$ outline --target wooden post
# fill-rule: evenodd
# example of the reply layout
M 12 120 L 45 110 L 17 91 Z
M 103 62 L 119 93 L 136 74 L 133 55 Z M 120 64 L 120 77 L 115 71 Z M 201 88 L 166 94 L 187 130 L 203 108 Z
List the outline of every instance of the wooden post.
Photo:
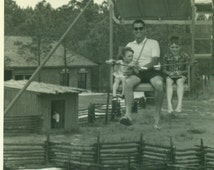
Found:
M 95 162 L 94 163 L 99 165 L 100 163 L 100 133 L 98 133 L 97 138 L 97 143 L 95 143 L 95 153 L 96 151 L 95 156 Z
M 88 123 L 93 123 L 95 120 L 95 104 L 91 103 L 90 104 L 88 107 Z
M 112 59 L 113 57 L 113 9 L 111 0 L 108 0 L 109 10 L 109 59 Z M 110 92 L 112 89 L 112 69 L 110 66 L 109 77 L 109 83 L 107 89 L 107 106 L 106 111 L 105 122 L 107 125 L 108 121 L 108 114 L 109 98 Z
M 131 164 L 130 155 L 128 155 L 128 168 L 127 166 L 128 170 L 131 170 Z
M 211 41 L 212 45 L 211 49 L 212 55 L 212 59 L 213 63 L 212 61 L 213 65 L 214 65 L 214 0 L 212 0 L 212 32 Z
M 201 139 L 200 144 L 200 167 L 201 165 L 200 169 L 202 170 L 206 170 L 206 154 L 204 148 L 203 139 Z
M 172 165 L 176 163 L 176 156 L 175 151 L 176 149 L 173 143 L 172 138 L 171 136 L 170 139 L 170 147 L 171 145 L 170 154 L 170 161 Z
M 144 145 L 143 139 L 143 135 L 141 132 L 140 139 L 138 149 L 138 163 L 141 167 L 142 163 L 142 162 L 143 148 L 145 146 L 141 146 Z
M 191 60 L 195 60 L 195 25 L 196 13 L 195 0 L 191 0 L 192 14 L 191 32 Z M 196 79 L 195 75 L 196 77 L 195 71 L 197 71 L 193 68 L 192 67 L 191 72 L 189 76 L 191 76 L 190 80 L 195 83 L 197 83 L 194 81 L 192 81 Z M 196 89 L 195 84 L 189 84 L 191 85 L 190 90 L 191 88 L 191 95 L 193 96 L 197 95 L 195 94 L 197 93 L 195 87 Z M 192 89 L 193 88 L 195 89 Z
M 71 147 L 68 155 L 67 168 L 67 170 L 70 170 L 71 166 L 70 165 L 71 158 L 72 150 Z
M 49 162 L 49 145 L 50 139 L 50 135 L 51 134 L 47 133 L 47 137 L 45 143 L 45 164 L 47 165 Z
M 107 102 L 106 109 L 105 120 L 105 124 L 109 123 L 108 122 L 108 118 L 109 106 L 110 95 L 110 91 L 108 91 L 107 96 Z
M 108 0 L 109 6 L 109 59 L 112 59 L 113 57 L 113 8 L 111 0 Z M 111 79 L 113 79 L 112 74 L 112 67 L 110 67 L 110 72 L 109 81 L 110 79 L 109 86 L 109 90 L 112 90 L 112 84 L 113 80 Z

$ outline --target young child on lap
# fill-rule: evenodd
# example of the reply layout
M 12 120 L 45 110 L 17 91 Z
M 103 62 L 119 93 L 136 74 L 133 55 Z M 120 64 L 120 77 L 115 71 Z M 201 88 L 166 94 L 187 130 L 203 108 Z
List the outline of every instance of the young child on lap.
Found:
M 116 98 L 117 96 L 117 92 L 119 88 L 119 85 L 122 84 L 122 91 L 121 95 L 122 97 L 124 96 L 125 86 L 125 81 L 128 75 L 132 74 L 133 69 L 128 66 L 132 61 L 133 57 L 133 55 L 134 51 L 129 47 L 125 47 L 121 50 L 121 54 L 119 56 L 119 60 L 107 60 L 106 63 L 109 64 L 115 64 L 113 76 L 114 76 L 113 91 L 113 98 Z

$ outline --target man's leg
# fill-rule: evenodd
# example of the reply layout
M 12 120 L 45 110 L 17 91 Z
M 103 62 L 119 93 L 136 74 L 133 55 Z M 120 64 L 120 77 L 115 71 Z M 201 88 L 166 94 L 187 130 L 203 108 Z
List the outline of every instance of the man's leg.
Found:
M 154 117 L 155 121 L 155 127 L 158 128 L 159 128 L 159 123 L 161 110 L 163 102 L 164 92 L 164 87 L 163 78 L 159 76 L 154 76 L 156 77 L 153 77 L 150 81 L 154 88 L 155 92 L 154 96 L 155 98 L 155 102 L 156 108 Z
M 133 98 L 133 90 L 135 86 L 141 82 L 140 78 L 134 75 L 133 75 L 129 77 L 128 77 L 125 82 L 125 98 L 126 112 L 125 116 L 131 120 L 132 120 L 131 115 L 132 108 Z
M 182 108 L 182 103 L 184 91 L 184 83 L 186 79 L 185 77 L 180 78 L 182 79 L 178 79 L 176 83 L 177 83 L 177 92 L 178 102 L 176 110 L 176 112 L 181 112 Z
M 172 103 L 173 89 L 173 80 L 171 78 L 167 77 L 166 80 L 166 86 L 167 100 L 168 109 L 168 113 L 172 113 L 173 112 Z

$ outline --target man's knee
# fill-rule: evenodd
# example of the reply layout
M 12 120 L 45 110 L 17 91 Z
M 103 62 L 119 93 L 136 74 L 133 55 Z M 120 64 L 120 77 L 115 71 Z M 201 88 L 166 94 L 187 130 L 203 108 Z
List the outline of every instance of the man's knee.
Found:
M 125 84 L 125 88 L 128 89 L 133 89 L 136 85 L 140 83 L 140 79 L 138 77 L 134 76 L 130 76 L 130 77 L 126 79 Z
M 131 78 L 130 80 L 129 78 L 125 80 L 125 88 L 128 89 L 132 89 L 133 88 L 133 84 L 131 80 Z
M 154 86 L 155 90 L 159 91 L 163 91 L 164 83 L 163 84 L 163 79 L 156 79 L 153 83 L 153 88 Z

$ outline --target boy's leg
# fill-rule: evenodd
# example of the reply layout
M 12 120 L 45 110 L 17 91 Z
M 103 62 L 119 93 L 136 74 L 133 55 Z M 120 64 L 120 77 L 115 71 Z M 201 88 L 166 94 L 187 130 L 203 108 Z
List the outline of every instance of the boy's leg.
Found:
M 164 88 L 163 90 L 164 86 L 163 79 L 161 76 L 156 76 L 154 77 L 150 80 L 150 81 L 153 86 L 155 90 L 155 93 L 154 98 L 155 96 L 155 102 L 156 108 L 154 117 L 155 121 L 155 128 L 160 128 L 159 125 L 160 115 L 163 102 L 164 92 Z
M 167 100 L 168 109 L 168 113 L 172 113 L 173 112 L 172 103 L 173 89 L 173 80 L 171 78 L 167 77 L 166 80 L 166 86 Z
M 116 77 L 115 76 L 115 80 L 113 86 L 113 95 L 112 93 L 113 97 L 116 97 L 117 91 L 119 87 L 120 82 L 120 78 Z
M 134 75 L 133 75 L 129 77 L 128 77 L 125 82 L 125 98 L 126 112 L 125 116 L 131 120 L 132 120 L 131 115 L 132 108 L 133 98 L 133 90 L 135 86 L 141 82 L 140 78 Z
M 176 112 L 181 112 L 182 108 L 182 103 L 184 91 L 184 83 L 186 79 L 186 77 L 183 77 L 181 78 L 176 81 L 177 85 L 177 92 L 178 102 L 176 110 Z

